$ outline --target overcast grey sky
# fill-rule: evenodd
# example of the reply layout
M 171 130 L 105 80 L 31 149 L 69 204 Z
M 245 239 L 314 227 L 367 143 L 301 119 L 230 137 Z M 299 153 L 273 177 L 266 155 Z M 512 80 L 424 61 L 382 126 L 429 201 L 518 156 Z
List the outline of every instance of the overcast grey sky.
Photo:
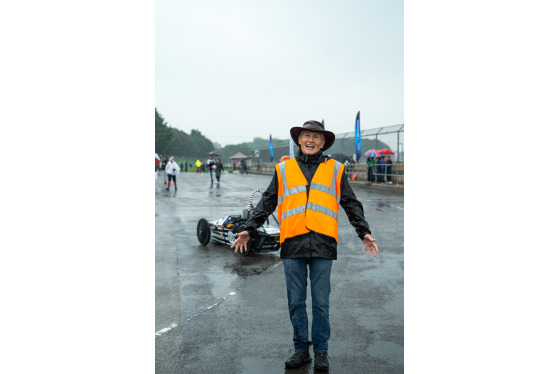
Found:
M 288 138 L 290 128 L 311 119 L 324 120 L 326 128 L 336 134 L 353 131 L 356 114 L 361 111 L 361 129 L 404 123 L 403 97 L 404 91 L 403 68 L 403 1 L 386 0 L 310 1 L 290 1 L 223 0 L 201 1 L 159 0 L 155 4 L 155 68 L 156 106 L 169 125 L 189 133 L 193 129 L 198 129 L 211 140 L 224 145 L 250 141 L 255 137 Z

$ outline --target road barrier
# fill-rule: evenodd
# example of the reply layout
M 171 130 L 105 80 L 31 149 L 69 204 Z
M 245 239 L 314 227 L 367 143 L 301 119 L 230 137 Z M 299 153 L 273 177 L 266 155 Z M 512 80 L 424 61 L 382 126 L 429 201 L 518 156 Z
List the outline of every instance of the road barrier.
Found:
M 357 164 L 349 164 L 346 168 L 346 173 L 349 179 L 356 181 L 365 181 L 375 183 L 385 183 L 399 185 L 404 185 L 404 163 L 394 163 L 389 166 L 387 165 L 379 166 L 381 165 L 372 166 L 372 174 L 368 179 L 368 166 L 365 164 L 359 163 Z M 391 169 L 389 174 L 389 168 Z
M 383 183 L 397 185 L 404 185 L 404 163 L 394 163 L 390 165 L 391 173 L 388 173 L 388 169 L 386 164 L 384 170 L 375 170 L 378 168 L 373 166 L 373 181 L 368 180 L 368 166 L 364 163 L 359 163 L 355 164 L 347 164 L 345 169 L 347 177 L 350 180 L 375 183 Z M 273 175 L 275 171 L 275 167 L 276 163 L 253 163 L 249 171 L 260 174 L 266 174 Z

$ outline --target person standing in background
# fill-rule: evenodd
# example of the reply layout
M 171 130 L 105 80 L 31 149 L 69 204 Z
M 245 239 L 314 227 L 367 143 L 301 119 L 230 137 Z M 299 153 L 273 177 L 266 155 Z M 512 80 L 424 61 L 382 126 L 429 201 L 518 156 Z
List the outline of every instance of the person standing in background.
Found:
M 386 163 L 387 175 L 387 184 L 392 184 L 392 180 L 391 176 L 392 172 L 392 163 L 390 155 L 387 155 L 386 158 L 385 165 Z
M 380 157 L 376 157 L 375 168 L 375 182 L 378 183 L 382 180 L 382 170 L 380 161 Z
M 215 160 L 213 160 L 213 156 L 211 154 L 208 160 L 207 159 L 206 165 L 209 171 L 211 181 L 213 182 L 213 171 L 215 168 Z
M 164 176 L 164 180 L 163 182 L 164 186 L 165 186 L 167 182 L 166 167 L 168 163 L 168 161 L 167 156 L 164 156 L 162 161 L 161 162 L 161 167 L 163 171 Z
M 157 180 L 159 172 L 159 165 L 161 162 L 161 160 L 157 153 L 155 153 L 155 183 L 157 183 Z
M 385 157 L 381 157 L 380 160 L 381 167 L 381 171 L 382 175 L 381 176 L 381 180 L 382 182 L 386 182 L 386 168 Z
M 222 162 L 221 164 L 221 159 L 217 159 L 217 161 L 215 165 L 216 166 L 215 173 L 216 178 L 218 183 L 220 182 L 221 172 L 223 170 L 224 170 Z
M 179 168 L 176 162 L 174 162 L 174 157 L 171 157 L 168 163 L 167 164 L 165 171 L 167 175 L 168 181 L 166 190 L 169 191 L 170 184 L 172 179 L 174 181 L 175 189 L 176 190 L 177 190 L 177 186 L 176 177 L 177 173 L 179 170 Z
M 372 182 L 376 181 L 375 180 L 374 173 L 375 163 L 376 165 L 375 158 L 373 157 L 368 157 L 367 160 L 367 171 L 368 169 L 367 176 L 367 181 Z

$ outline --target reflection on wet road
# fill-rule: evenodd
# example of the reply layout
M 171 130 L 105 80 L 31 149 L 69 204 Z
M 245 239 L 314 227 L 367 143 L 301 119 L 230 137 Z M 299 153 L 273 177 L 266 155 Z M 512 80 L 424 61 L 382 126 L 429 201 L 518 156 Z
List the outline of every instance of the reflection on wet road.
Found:
M 155 231 L 156 279 L 156 332 L 166 330 L 156 337 L 156 373 L 313 373 L 313 363 L 294 370 L 285 370 L 284 361 L 293 353 L 292 330 L 289 319 L 283 268 L 278 252 L 259 252 L 246 257 L 235 253 L 227 246 L 211 242 L 206 246 L 200 246 L 196 233 L 197 222 L 201 217 L 210 221 L 224 216 L 241 213 L 248 203 L 252 189 L 267 189 L 271 175 L 222 174 L 221 183 L 211 183 L 207 174 L 187 173 L 178 176 L 178 191 L 166 191 L 158 184 L 155 189 L 156 203 Z M 331 337 L 329 345 L 332 373 L 402 373 L 404 340 L 403 313 L 404 294 L 403 197 L 380 193 L 363 188 L 355 188 L 355 193 L 362 203 L 380 252 L 375 259 L 361 253 L 363 246 L 344 213 L 340 215 L 338 258 L 333 264 L 331 300 Z M 308 295 L 308 312 L 311 317 L 310 299 Z M 165 330 L 175 322 L 176 327 Z

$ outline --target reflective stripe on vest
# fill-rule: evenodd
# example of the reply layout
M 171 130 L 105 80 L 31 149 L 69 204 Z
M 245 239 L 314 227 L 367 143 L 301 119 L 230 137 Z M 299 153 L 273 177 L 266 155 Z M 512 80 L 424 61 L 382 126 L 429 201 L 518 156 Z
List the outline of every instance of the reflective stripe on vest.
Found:
M 308 201 L 307 208 L 327 215 L 328 215 L 332 217 L 337 220 L 338 216 L 338 214 L 333 211 L 332 210 L 316 204 L 309 202 Z
M 308 190 L 306 188 L 307 184 L 303 185 L 295 186 L 289 189 L 288 189 L 287 185 L 285 165 L 283 161 L 282 163 L 278 164 L 280 171 L 281 177 L 282 175 L 283 189 L 284 193 L 280 196 L 278 196 L 278 205 L 282 204 L 284 198 L 293 194 L 306 191 Z
M 291 159 L 277 165 L 277 174 L 279 178 L 278 205 L 278 211 L 281 233 L 280 244 L 287 238 L 306 233 L 311 230 L 334 237 L 336 241 L 338 234 L 338 208 L 340 201 L 340 181 L 344 167 L 341 163 L 335 160 L 329 160 L 320 164 L 310 184 L 309 199 L 307 194 L 295 195 L 307 191 L 307 181 L 295 159 Z

